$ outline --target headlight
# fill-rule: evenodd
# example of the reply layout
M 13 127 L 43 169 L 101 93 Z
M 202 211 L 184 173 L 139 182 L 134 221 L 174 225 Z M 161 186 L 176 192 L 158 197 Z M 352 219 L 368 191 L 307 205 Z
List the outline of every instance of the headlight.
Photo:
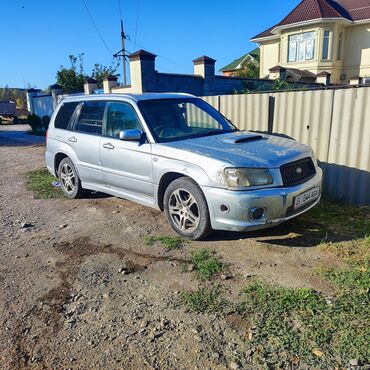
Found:
M 267 169 L 249 168 L 226 168 L 224 171 L 225 181 L 229 187 L 248 187 L 255 186 L 268 185 L 273 183 L 272 177 L 270 173 Z

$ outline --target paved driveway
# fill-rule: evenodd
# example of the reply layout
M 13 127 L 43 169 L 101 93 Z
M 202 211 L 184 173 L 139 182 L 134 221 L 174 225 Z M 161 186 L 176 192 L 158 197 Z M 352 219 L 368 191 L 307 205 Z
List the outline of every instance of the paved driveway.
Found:
M 0 146 L 24 146 L 45 144 L 45 139 L 44 137 L 32 135 L 27 132 L 30 131 L 30 126 L 23 124 L 15 124 L 11 125 L 0 125 Z

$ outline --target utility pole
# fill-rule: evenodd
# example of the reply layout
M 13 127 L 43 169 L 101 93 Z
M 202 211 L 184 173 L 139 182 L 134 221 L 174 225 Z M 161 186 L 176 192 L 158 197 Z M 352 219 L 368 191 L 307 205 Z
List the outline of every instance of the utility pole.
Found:
M 126 55 L 125 46 L 125 39 L 126 37 L 124 31 L 122 18 L 121 20 L 121 34 L 122 50 L 122 54 L 123 72 L 123 82 L 126 87 L 127 83 L 126 66 L 126 58 L 125 53 Z

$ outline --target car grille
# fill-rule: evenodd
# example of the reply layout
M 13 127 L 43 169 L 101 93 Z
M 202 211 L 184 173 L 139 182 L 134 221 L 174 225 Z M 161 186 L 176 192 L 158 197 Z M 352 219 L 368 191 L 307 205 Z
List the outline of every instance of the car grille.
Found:
M 307 158 L 300 160 L 286 164 L 280 167 L 280 170 L 284 186 L 292 186 L 300 184 L 308 180 L 313 177 L 316 173 L 315 167 L 313 163 L 311 158 Z

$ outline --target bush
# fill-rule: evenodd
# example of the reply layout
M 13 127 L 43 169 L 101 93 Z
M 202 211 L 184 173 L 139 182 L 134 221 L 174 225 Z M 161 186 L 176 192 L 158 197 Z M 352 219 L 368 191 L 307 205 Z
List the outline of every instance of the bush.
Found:
M 35 114 L 28 115 L 27 122 L 31 127 L 33 133 L 39 133 L 42 129 L 42 121 L 40 117 Z
M 46 132 L 48 128 L 50 121 L 50 117 L 47 115 L 46 115 L 42 117 L 42 127 L 45 131 Z

